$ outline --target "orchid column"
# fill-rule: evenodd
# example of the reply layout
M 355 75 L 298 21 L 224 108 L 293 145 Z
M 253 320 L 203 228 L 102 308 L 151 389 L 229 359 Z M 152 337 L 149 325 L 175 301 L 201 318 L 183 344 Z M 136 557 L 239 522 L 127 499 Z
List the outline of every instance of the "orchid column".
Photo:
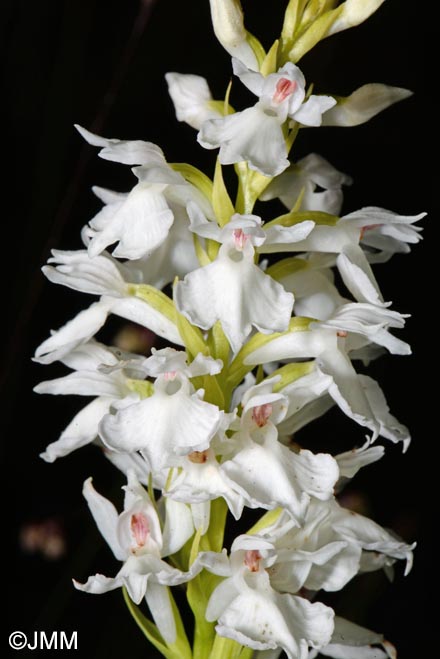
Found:
M 371 205 L 342 215 L 343 187 L 352 181 L 316 153 L 297 160 L 294 146 L 305 128 L 357 125 L 410 94 L 407 90 L 376 84 L 361 87 L 345 98 L 314 93 L 297 62 L 323 38 L 361 23 L 380 6 L 381 0 L 312 1 L 292 0 L 287 5 L 280 38 L 267 50 L 246 30 L 239 0 L 210 0 L 215 35 L 232 57 L 233 80 L 223 99 L 214 100 L 204 77 L 168 72 L 167 81 L 178 119 L 195 127 L 201 147 L 219 151 L 210 176 L 187 163 L 168 163 L 160 147 L 149 142 L 106 139 L 77 126 L 81 135 L 105 159 L 131 167 L 135 179 L 129 193 L 93 188 L 104 207 L 82 230 L 84 250 L 54 252 L 43 272 L 52 281 L 99 298 L 51 336 L 36 350 L 36 361 L 46 364 L 61 360 L 71 371 L 67 376 L 39 383 L 36 392 L 93 396 L 41 457 L 50 462 L 92 442 L 126 477 L 124 508 L 120 514 L 110 501 L 94 489 L 91 478 L 84 485 L 84 496 L 100 530 L 121 567 L 113 578 L 97 574 L 74 586 L 95 594 L 122 587 L 128 608 L 150 642 L 168 659 L 270 658 L 285 652 L 292 659 L 311 659 L 319 655 L 352 659 L 395 657 L 395 650 L 382 636 L 343 619 L 319 600 L 320 591 L 338 591 L 359 573 L 382 569 L 389 575 L 400 559 L 410 571 L 413 548 L 370 520 L 341 506 L 337 496 L 349 479 L 385 454 L 380 438 L 409 447 L 409 431 L 392 416 L 378 382 L 357 372 L 356 362 L 367 364 L 385 352 L 408 355 L 410 346 L 390 331 L 403 328 L 406 316 L 391 308 L 382 295 L 373 267 L 420 240 L 419 216 L 404 216 Z M 352 449 L 336 456 L 329 440 L 328 453 L 314 453 L 303 442 L 301 429 L 335 405 L 354 422 Z M 95 338 L 111 313 L 136 323 L 160 337 L 166 346 L 146 357 L 104 345 Z M 263 511 L 258 522 L 224 549 L 224 528 L 229 515 L 238 521 L 246 508 Z M 184 588 L 195 621 L 191 644 L 173 596 L 173 587 Z M 237 111 L 231 104 L 236 86 L 243 85 L 255 96 L 255 104 Z M 286 211 L 275 218 L 264 202 L 279 198 Z M 222 176 L 225 166 L 233 166 L 237 185 L 228 189 Z M 343 286 L 334 283 L 337 270 Z

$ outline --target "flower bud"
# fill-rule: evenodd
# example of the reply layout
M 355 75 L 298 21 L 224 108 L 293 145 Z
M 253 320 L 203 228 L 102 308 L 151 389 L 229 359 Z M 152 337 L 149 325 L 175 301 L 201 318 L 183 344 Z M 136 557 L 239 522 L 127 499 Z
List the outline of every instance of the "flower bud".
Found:
M 250 68 L 257 70 L 258 68 L 257 60 L 253 51 L 247 40 L 247 34 L 244 24 L 244 19 L 240 1 L 238 0 L 210 0 L 212 22 L 215 34 L 222 45 L 229 54 L 239 59 Z
M 366 20 L 380 7 L 384 0 L 346 0 L 344 4 L 341 6 L 342 10 L 338 17 L 329 30 L 328 36 L 360 24 Z
M 331 126 L 355 126 L 366 122 L 383 110 L 395 103 L 412 95 L 412 92 L 406 89 L 377 83 L 373 83 L 364 85 L 353 92 L 349 97 L 339 98 L 337 104 L 323 115 L 322 125 Z

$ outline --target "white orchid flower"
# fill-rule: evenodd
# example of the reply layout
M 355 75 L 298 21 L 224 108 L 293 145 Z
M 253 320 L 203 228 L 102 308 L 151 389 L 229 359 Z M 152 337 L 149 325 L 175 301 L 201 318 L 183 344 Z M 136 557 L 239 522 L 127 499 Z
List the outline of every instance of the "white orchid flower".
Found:
M 201 569 L 195 562 L 187 573 L 172 567 L 162 559 L 181 547 L 194 532 L 188 508 L 186 518 L 182 515 L 183 509 L 179 507 L 180 521 L 176 519 L 172 522 L 176 529 L 186 529 L 185 533 L 180 535 L 180 547 L 171 547 L 164 541 L 158 516 L 147 494 L 132 472 L 128 478 L 128 484 L 125 488 L 124 510 L 119 516 L 112 503 L 101 495 L 93 488 L 91 479 L 85 480 L 83 492 L 98 528 L 117 559 L 123 562 L 123 566 L 114 579 L 99 574 L 89 577 L 85 585 L 74 581 L 75 588 L 91 593 L 99 594 L 124 586 L 133 601 L 138 604 L 145 597 L 154 620 L 166 642 L 173 643 L 176 637 L 176 630 L 171 603 L 166 586 L 176 585 L 189 581 Z
M 334 215 L 340 215 L 343 199 L 342 185 L 351 185 L 352 179 L 348 176 L 340 172 L 323 157 L 315 153 L 311 153 L 294 164 L 272 181 L 259 198 L 263 201 L 279 198 L 290 211 L 300 198 L 302 200 L 297 210 L 322 211 Z
M 280 390 L 288 400 L 288 410 L 285 419 L 277 425 L 281 440 L 288 443 L 289 439 L 305 425 L 325 414 L 334 404 L 338 405 L 342 412 L 359 424 L 370 429 L 373 433 L 372 441 L 379 435 L 395 443 L 402 442 L 404 453 L 407 449 L 411 439 L 408 429 L 391 414 L 384 395 L 378 383 L 368 376 L 358 374 L 352 369 L 351 378 L 346 372 L 347 384 L 340 379 L 342 374 L 337 375 L 319 365 L 321 357 L 317 357 L 312 371 Z M 381 447 L 376 447 L 367 453 L 365 445 L 366 456 L 358 456 L 360 461 L 364 460 L 373 461 L 373 455 L 379 460 Z M 340 476 L 347 476 L 342 471 Z
M 224 636 L 256 650 L 266 650 L 282 648 L 290 659 L 307 659 L 308 647 L 319 648 L 328 643 L 333 632 L 333 610 L 319 602 L 312 604 L 304 598 L 277 591 L 271 586 L 267 569 L 272 565 L 275 557 L 272 544 L 262 537 L 244 535 L 236 538 L 232 544 L 229 559 L 225 553 L 203 552 L 198 558 L 207 570 L 225 578 L 215 589 L 210 598 L 206 612 L 206 618 L 210 621 L 217 620 L 216 631 L 220 636 Z
M 382 635 L 367 629 L 345 619 L 335 616 L 334 622 L 335 624 L 334 630 L 330 644 L 319 650 L 319 654 L 328 657 L 335 659 L 397 659 L 397 654 L 395 649 Z M 311 650 L 307 659 L 315 659 L 318 655 L 317 651 Z
M 170 72 L 165 75 L 168 86 L 168 90 L 174 105 L 178 121 L 185 122 L 195 129 L 199 130 L 204 122 L 209 119 L 221 118 L 222 114 L 214 107 L 212 96 L 206 79 L 198 75 L 186 74 L 181 74 L 174 72 Z
M 175 286 L 175 303 L 180 312 L 194 324 L 204 329 L 210 329 L 216 321 L 220 321 L 233 351 L 238 352 L 253 326 L 265 333 L 285 330 L 290 320 L 293 306 L 293 295 L 285 291 L 282 286 L 262 271 L 254 262 L 255 251 L 254 246 L 262 243 L 266 238 L 265 233 L 261 228 L 261 220 L 258 216 L 237 215 L 233 216 L 230 222 L 221 230 L 216 223 L 207 221 L 202 216 L 193 216 L 192 230 L 204 237 L 212 237 L 222 243 L 215 261 L 190 273 Z M 309 231 L 310 227 L 306 227 L 305 232 Z
M 250 507 L 262 507 L 269 510 L 281 506 L 287 509 L 297 524 L 301 524 L 312 496 L 324 500 L 332 496 L 334 487 L 339 477 L 337 462 L 328 454 L 314 454 L 306 449 L 295 453 L 278 441 L 277 425 L 286 416 L 288 399 L 280 393 L 272 393 L 272 387 L 278 378 L 272 378 L 249 389 L 242 399 L 243 410 L 240 429 L 232 438 L 233 454 L 221 464 L 221 469 L 240 489 Z
M 117 451 L 130 452 L 140 451 L 154 472 L 167 467 L 178 466 L 179 456 L 190 454 L 195 451 L 206 451 L 222 422 L 223 414 L 218 407 L 203 400 L 204 390 L 195 391 L 187 375 L 195 372 L 184 361 L 185 353 L 179 358 L 179 352 L 169 348 L 158 352 L 144 362 L 148 374 L 156 375 L 153 396 L 126 406 L 113 415 L 109 414 L 102 419 L 99 428 L 100 437 L 108 447 Z M 197 375 L 204 373 L 217 374 L 220 369 L 219 363 L 209 358 L 200 357 L 195 360 L 194 368 Z
M 320 590 L 333 591 L 341 590 L 358 572 L 376 570 L 385 567 L 389 568 L 398 560 L 406 560 L 405 574 L 409 574 L 412 564 L 412 551 L 415 545 L 409 545 L 394 537 L 377 524 L 365 517 L 340 506 L 335 499 L 327 501 L 312 500 L 307 510 L 304 523 L 300 528 L 296 527 L 287 512 L 283 512 L 273 525 L 262 530 L 258 534 L 272 544 L 273 550 L 276 557 L 268 569 L 272 587 L 285 592 L 296 593 L 302 588 L 312 591 Z
M 260 99 L 255 106 L 222 118 L 209 120 L 204 122 L 198 135 L 198 141 L 203 147 L 211 149 L 220 147 L 219 159 L 222 164 L 231 164 L 248 160 L 249 167 L 266 176 L 276 176 L 289 166 L 287 150 L 281 126 L 290 118 L 302 124 L 310 126 L 320 126 L 323 114 L 337 102 L 329 96 L 310 96 L 306 102 L 305 79 L 299 68 L 290 61 L 276 72 L 265 77 L 233 57 L 233 71 L 247 88 Z
M 98 427 L 101 420 L 115 402 L 129 397 L 131 401 L 138 398 L 133 389 L 133 378 L 143 380 L 145 375 L 142 369 L 143 358 L 132 359 L 128 368 L 117 351 L 92 340 L 88 343 L 79 346 L 66 355 L 60 361 L 73 370 L 69 375 L 40 383 L 33 389 L 37 393 L 70 395 L 95 396 L 94 400 L 83 408 L 73 419 L 57 440 L 49 445 L 41 457 L 48 462 L 53 462 L 59 457 L 65 456 L 74 450 L 94 441 L 98 435 Z
M 266 650 L 282 648 L 290 659 L 307 659 L 309 646 L 318 649 L 328 644 L 333 632 L 333 610 L 318 602 L 313 604 L 307 600 L 284 592 L 280 593 L 271 586 L 268 572 L 276 557 L 273 550 L 273 545 L 264 538 L 244 535 L 235 539 L 231 547 L 231 553 L 229 558 L 223 553 L 205 552 L 200 555 L 200 561 L 208 571 L 221 576 L 226 577 L 214 590 L 208 603 L 206 614 L 207 621 L 217 621 L 216 632 L 221 636 L 227 637 L 256 650 Z
M 375 207 L 367 207 L 344 216 L 334 225 L 316 225 L 307 238 L 299 242 L 283 245 L 283 251 L 318 252 L 331 253 L 337 255 L 336 264 L 346 286 L 358 302 L 366 302 L 380 306 L 389 306 L 389 303 L 385 303 L 367 257 L 360 244 L 368 233 L 374 230 L 376 236 L 380 226 L 380 232 L 399 240 L 403 244 L 416 242 L 420 239 L 418 227 L 412 227 L 413 223 L 424 217 L 425 213 L 412 216 L 402 216 L 387 210 Z M 269 253 L 279 251 L 277 247 L 270 244 L 264 244 L 258 249 L 262 253 Z M 404 246 L 400 251 L 405 251 Z
M 350 348 L 350 332 L 354 331 L 400 354 L 407 354 L 407 347 L 386 332 L 386 326 L 404 322 L 399 314 L 371 306 L 366 310 L 362 304 L 358 314 L 357 305 L 345 305 L 354 309 L 345 309 L 347 323 L 341 321 L 345 313 L 336 316 L 334 330 L 331 321 L 311 323 L 308 330 L 289 332 L 277 337 L 258 348 L 245 357 L 245 364 L 254 365 L 268 362 L 308 357 L 316 359 L 316 366 L 323 375 L 331 377 L 323 382 L 313 381 L 312 390 L 305 390 L 306 400 L 298 407 L 293 406 L 294 413 L 314 398 L 319 398 L 327 388 L 330 395 L 345 413 L 361 425 L 373 431 L 373 440 L 379 433 L 393 441 L 403 441 L 404 450 L 410 441 L 407 429 L 399 424 L 390 414 L 381 390 L 375 382 L 369 378 L 365 379 L 358 375 L 353 367 L 348 352 Z M 295 396 L 295 389 L 304 385 L 300 382 L 288 386 L 292 388 L 291 396 Z M 279 430 L 284 433 L 292 427 L 286 424 Z M 375 311 L 389 313 L 380 319 Z M 362 318 L 364 310 L 366 314 L 364 320 L 358 321 Z
M 177 470 L 173 470 L 172 475 L 167 481 L 164 494 L 173 500 L 193 504 L 207 504 L 211 501 L 220 497 L 224 499 L 235 519 L 240 519 L 245 503 L 245 498 L 241 489 L 234 481 L 228 477 L 218 461 L 213 448 L 202 451 L 195 451 L 185 456 L 182 456 Z M 209 505 L 206 505 L 206 514 L 209 524 Z
M 165 241 L 174 222 L 173 205 L 184 207 L 192 199 L 206 206 L 203 196 L 178 173 L 168 165 L 161 150 L 153 144 L 138 142 L 123 142 L 96 136 L 77 125 L 80 133 L 91 145 L 103 147 L 98 155 L 116 162 L 139 165 L 132 170 L 139 181 L 128 194 L 120 194 L 105 190 L 105 206 L 89 223 L 90 227 L 86 232 L 89 238 L 88 251 L 91 257 L 96 256 L 113 243 L 119 243 L 112 253 L 117 257 L 136 259 L 148 256 Z

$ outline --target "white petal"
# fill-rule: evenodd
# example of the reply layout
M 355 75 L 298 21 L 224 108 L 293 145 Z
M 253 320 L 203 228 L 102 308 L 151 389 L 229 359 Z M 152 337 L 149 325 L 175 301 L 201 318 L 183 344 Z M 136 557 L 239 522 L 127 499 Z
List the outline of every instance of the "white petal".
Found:
M 358 375 L 354 369 L 349 358 L 338 349 L 333 352 L 328 351 L 319 357 L 319 366 L 322 371 L 332 377 L 333 381 L 328 390 L 330 395 L 345 414 L 361 425 L 368 428 L 373 431 L 375 438 L 379 431 L 379 424 L 375 417 L 361 384 Z
M 360 381 L 373 412 L 376 419 L 380 425 L 380 435 L 390 440 L 395 443 L 401 441 L 403 442 L 403 450 L 406 451 L 410 442 L 410 434 L 408 430 L 404 425 L 400 424 L 396 418 L 391 414 L 384 395 L 378 383 L 368 376 L 360 375 L 359 377 Z
M 216 628 L 218 634 L 238 641 L 258 650 L 273 649 L 278 646 L 283 648 L 289 659 L 306 659 L 308 646 L 318 647 L 327 644 L 333 630 L 333 611 L 320 603 L 312 604 L 304 599 L 287 594 L 269 593 L 252 590 L 248 590 L 238 596 L 222 615 Z
M 302 104 L 298 110 L 291 116 L 300 123 L 307 126 L 320 126 L 322 122 L 322 115 L 336 104 L 336 100 L 332 96 L 312 95 L 306 102 Z
M 362 447 L 336 455 L 335 458 L 338 463 L 341 477 L 351 479 L 363 467 L 373 463 L 382 458 L 385 450 L 382 446 L 369 447 L 369 442 L 367 441 Z
M 167 495 L 177 500 L 194 504 L 206 502 L 220 497 L 224 498 L 236 520 L 240 518 L 244 505 L 244 499 L 241 493 L 234 488 L 234 484 L 221 469 L 213 451 L 209 450 L 203 463 L 198 464 L 184 458 L 180 466 L 182 470 L 167 489 Z
M 221 419 L 219 407 L 200 400 L 196 394 L 189 395 L 187 387 L 183 387 L 175 393 L 168 394 L 166 390 L 167 384 L 159 389 L 156 381 L 156 390 L 154 395 L 122 410 L 113 416 L 107 415 L 100 424 L 100 435 L 105 443 L 116 450 L 130 452 L 141 450 L 155 471 L 174 464 L 178 455 L 207 449 L 210 441 L 218 429 Z M 179 384 L 172 380 L 169 385 Z
M 88 309 L 81 311 L 78 315 L 55 332 L 37 348 L 35 355 L 35 359 L 38 363 L 47 364 L 60 359 L 79 344 L 87 341 L 94 336 L 99 329 L 103 326 L 110 311 L 112 302 L 108 300 L 102 300 L 91 305 Z
M 115 242 L 119 243 L 113 251 L 114 256 L 132 259 L 137 259 L 151 252 L 164 241 L 173 222 L 174 217 L 162 193 L 154 191 L 151 185 L 139 183 L 133 189 L 102 230 L 97 232 L 90 242 L 88 248 L 89 256 L 96 256 L 108 246 Z
M 358 302 L 366 302 L 380 306 L 388 306 L 388 303 L 383 303 L 383 298 L 376 280 L 364 253 L 360 247 L 354 244 L 345 246 L 343 253 L 340 253 L 337 258 L 337 266 L 345 285 L 353 295 Z
M 147 603 L 154 621 L 160 633 L 167 644 L 173 644 L 176 640 L 176 627 L 168 587 L 150 581 L 145 596 Z
M 165 506 L 166 514 L 163 532 L 163 543 L 162 556 L 172 555 L 181 549 L 194 532 L 194 527 L 191 512 L 189 508 L 186 504 L 177 501 L 165 496 Z
M 52 463 L 58 458 L 67 455 L 73 451 L 94 441 L 98 435 L 98 425 L 104 415 L 108 413 L 112 400 L 111 398 L 96 398 L 79 412 L 72 420 L 56 442 L 49 444 L 44 452 L 39 456 L 47 462 Z
M 238 589 L 233 578 L 226 579 L 217 586 L 213 592 L 208 603 L 205 614 L 206 619 L 210 622 L 216 621 L 239 594 Z
M 292 244 L 304 240 L 311 232 L 315 226 L 314 221 L 304 221 L 290 227 L 286 227 L 279 225 L 273 225 L 266 230 L 266 240 L 264 244 L 259 250 L 260 253 L 266 253 L 276 251 L 283 251 L 283 243 Z
M 243 490 L 253 508 L 257 504 L 267 509 L 273 509 L 279 506 L 285 507 L 299 524 L 302 521 L 309 501 L 309 495 L 324 499 L 331 495 L 339 474 L 336 462 L 331 456 L 323 454 L 314 455 L 309 451 L 302 451 L 297 456 L 278 441 L 275 433 L 266 427 L 266 431 L 262 436 L 262 444 L 251 441 L 247 441 L 234 457 L 222 463 L 222 470 Z
M 260 73 L 252 69 L 236 58 L 232 58 L 233 72 L 250 91 L 257 96 L 262 96 L 264 81 L 264 76 Z
M 90 144 L 94 146 L 102 147 L 99 156 L 107 160 L 118 162 L 124 164 L 133 165 L 156 164 L 163 164 L 165 161 L 162 150 L 155 144 L 138 140 L 134 141 L 126 141 L 115 139 L 108 139 L 95 135 L 82 127 L 76 124 L 75 127 L 84 139 Z
M 198 559 L 205 569 L 216 575 L 224 577 L 228 577 L 232 575 L 230 563 L 227 554 L 226 549 L 223 549 L 221 553 L 209 551 L 203 552 L 200 553 Z M 216 619 L 220 613 L 212 619 L 212 620 Z
M 83 490 L 83 494 L 86 499 L 96 524 L 101 534 L 104 538 L 118 560 L 124 560 L 126 555 L 119 543 L 116 532 L 118 519 L 118 514 L 113 504 L 94 489 L 91 477 L 84 482 Z
M 165 75 L 168 86 L 168 90 L 174 104 L 176 115 L 178 121 L 184 121 L 194 128 L 198 130 L 204 121 L 221 116 L 219 112 L 209 106 L 212 99 L 208 84 L 205 78 L 195 75 L 170 72 Z
M 338 100 L 337 105 L 328 111 L 323 118 L 323 126 L 355 126 L 366 122 L 383 110 L 395 103 L 411 96 L 412 92 L 406 89 L 375 83 L 364 85 L 353 92 L 350 96 Z
M 34 389 L 35 393 L 59 395 L 59 394 L 68 395 L 73 394 L 87 396 L 105 396 L 117 398 L 123 397 L 126 392 L 123 388 L 121 382 L 117 379 L 99 372 L 87 371 L 75 372 L 63 377 L 39 383 Z
M 205 148 L 210 149 L 220 147 L 219 159 L 222 164 L 232 164 L 243 161 L 248 161 L 249 167 L 266 176 L 276 176 L 289 166 L 286 147 L 278 117 L 266 114 L 258 105 L 220 119 L 210 120 L 204 123 L 198 135 L 198 141 Z
M 102 594 L 118 588 L 123 585 L 123 581 L 120 577 L 110 578 L 101 574 L 97 574 L 89 577 L 86 583 L 81 583 L 73 579 L 73 584 L 76 589 L 93 594 Z
M 289 322 L 293 305 L 293 296 L 285 291 L 280 284 L 262 272 L 253 262 L 253 249 L 248 253 L 242 253 L 225 243 L 221 248 L 216 261 L 187 275 L 184 281 L 177 284 L 175 291 L 175 301 L 178 308 L 192 323 L 204 329 L 211 328 L 219 319 L 233 350 L 237 351 L 254 326 L 264 333 L 286 330 Z
M 111 305 L 111 312 L 115 314 L 149 329 L 154 333 L 177 345 L 184 345 L 175 323 L 162 313 L 151 306 L 142 299 L 133 296 L 125 298 L 103 298 L 104 301 Z
M 64 285 L 75 290 L 98 295 L 106 294 L 111 295 L 125 295 L 127 287 L 115 262 L 109 256 L 97 256 L 91 259 L 86 250 L 80 250 L 76 252 L 67 252 L 52 250 L 53 257 L 49 259 L 49 263 L 57 263 L 56 267 L 48 266 L 43 267 L 43 272 L 51 282 Z
M 97 371 L 101 365 L 105 365 L 109 367 L 119 365 L 117 351 L 92 339 L 86 343 L 78 345 L 75 349 L 71 351 L 60 361 L 71 369 L 78 371 Z

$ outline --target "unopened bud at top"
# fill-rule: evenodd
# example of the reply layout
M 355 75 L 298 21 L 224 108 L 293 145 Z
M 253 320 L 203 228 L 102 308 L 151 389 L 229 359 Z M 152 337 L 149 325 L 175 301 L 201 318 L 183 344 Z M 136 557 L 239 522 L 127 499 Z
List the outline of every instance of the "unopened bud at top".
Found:
M 384 0 L 346 0 L 341 6 L 342 10 L 337 19 L 330 28 L 329 35 L 334 34 L 341 31 L 358 25 L 362 23 L 366 20 L 380 7 Z
M 217 38 L 228 53 L 242 61 L 247 66 L 255 70 L 259 68 L 257 62 L 254 52 L 247 41 L 247 34 L 244 24 L 244 19 L 241 4 L 239 0 L 210 0 L 211 15 L 214 31 Z

